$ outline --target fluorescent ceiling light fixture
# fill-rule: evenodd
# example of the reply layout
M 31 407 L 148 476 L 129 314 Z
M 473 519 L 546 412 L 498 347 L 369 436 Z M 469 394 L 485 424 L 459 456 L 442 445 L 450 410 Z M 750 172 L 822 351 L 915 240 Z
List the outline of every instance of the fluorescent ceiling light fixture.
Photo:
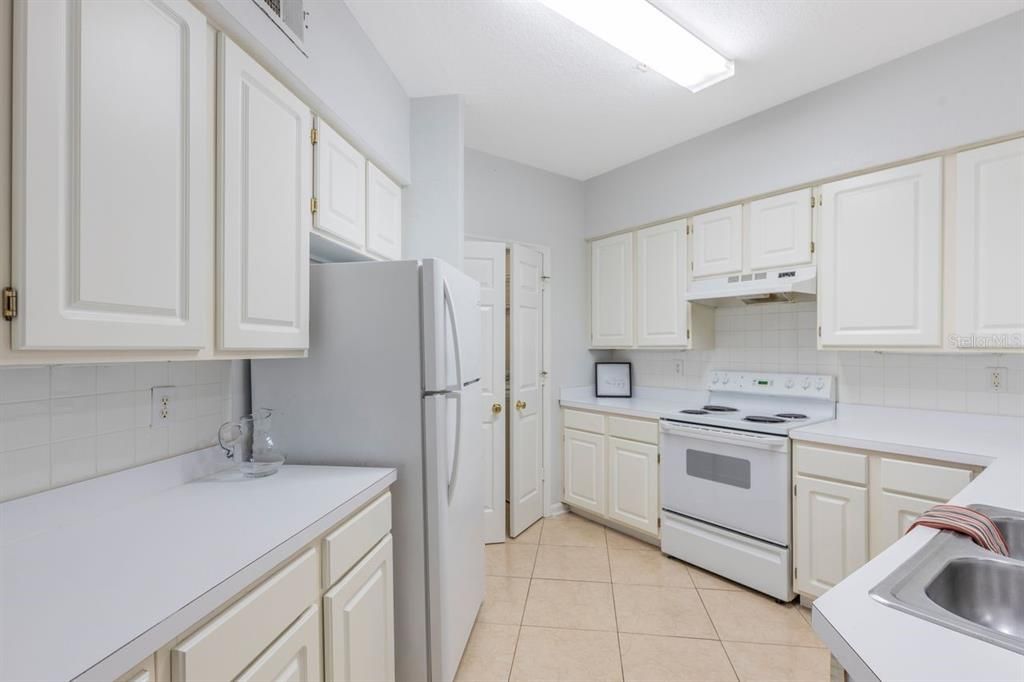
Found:
M 538 0 L 544 5 L 655 71 L 693 92 L 699 91 L 734 75 L 734 63 L 717 52 L 646 0 Z

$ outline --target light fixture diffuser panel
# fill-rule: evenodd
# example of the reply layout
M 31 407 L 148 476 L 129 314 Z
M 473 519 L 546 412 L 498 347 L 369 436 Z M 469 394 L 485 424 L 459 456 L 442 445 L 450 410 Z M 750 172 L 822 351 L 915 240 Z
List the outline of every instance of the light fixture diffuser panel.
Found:
M 650 68 L 694 93 L 734 75 L 734 64 L 645 0 L 539 0 L 542 4 Z

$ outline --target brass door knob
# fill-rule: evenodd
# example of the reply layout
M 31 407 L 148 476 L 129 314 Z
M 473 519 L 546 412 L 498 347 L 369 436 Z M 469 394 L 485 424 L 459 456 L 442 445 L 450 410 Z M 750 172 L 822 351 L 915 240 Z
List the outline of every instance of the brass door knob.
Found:
M 525 401 L 519 400 L 518 400 L 515 405 L 517 410 L 523 410 L 527 407 L 527 403 Z
M 494 415 L 497 415 L 501 413 L 503 408 L 501 404 L 499 403 L 493 403 L 491 408 Z

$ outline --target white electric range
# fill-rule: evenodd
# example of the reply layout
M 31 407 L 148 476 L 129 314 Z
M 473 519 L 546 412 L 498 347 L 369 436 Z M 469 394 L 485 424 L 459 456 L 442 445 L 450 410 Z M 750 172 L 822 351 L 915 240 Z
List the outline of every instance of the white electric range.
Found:
M 662 551 L 784 601 L 792 600 L 791 456 L 790 429 L 835 418 L 835 382 L 832 376 L 731 371 L 712 371 L 707 378 L 708 400 L 681 410 L 676 417 L 660 419 Z

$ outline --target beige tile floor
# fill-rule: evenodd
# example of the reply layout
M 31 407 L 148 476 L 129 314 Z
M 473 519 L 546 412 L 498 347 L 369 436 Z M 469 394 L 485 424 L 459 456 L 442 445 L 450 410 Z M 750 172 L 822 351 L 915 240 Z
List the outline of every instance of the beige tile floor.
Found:
M 572 514 L 541 520 L 514 540 L 487 546 L 487 593 L 456 678 L 458 682 L 583 681 L 667 682 L 672 681 L 828 681 L 830 657 L 809 626 L 809 612 L 794 605 L 784 605 L 660 553 L 656 548 Z

